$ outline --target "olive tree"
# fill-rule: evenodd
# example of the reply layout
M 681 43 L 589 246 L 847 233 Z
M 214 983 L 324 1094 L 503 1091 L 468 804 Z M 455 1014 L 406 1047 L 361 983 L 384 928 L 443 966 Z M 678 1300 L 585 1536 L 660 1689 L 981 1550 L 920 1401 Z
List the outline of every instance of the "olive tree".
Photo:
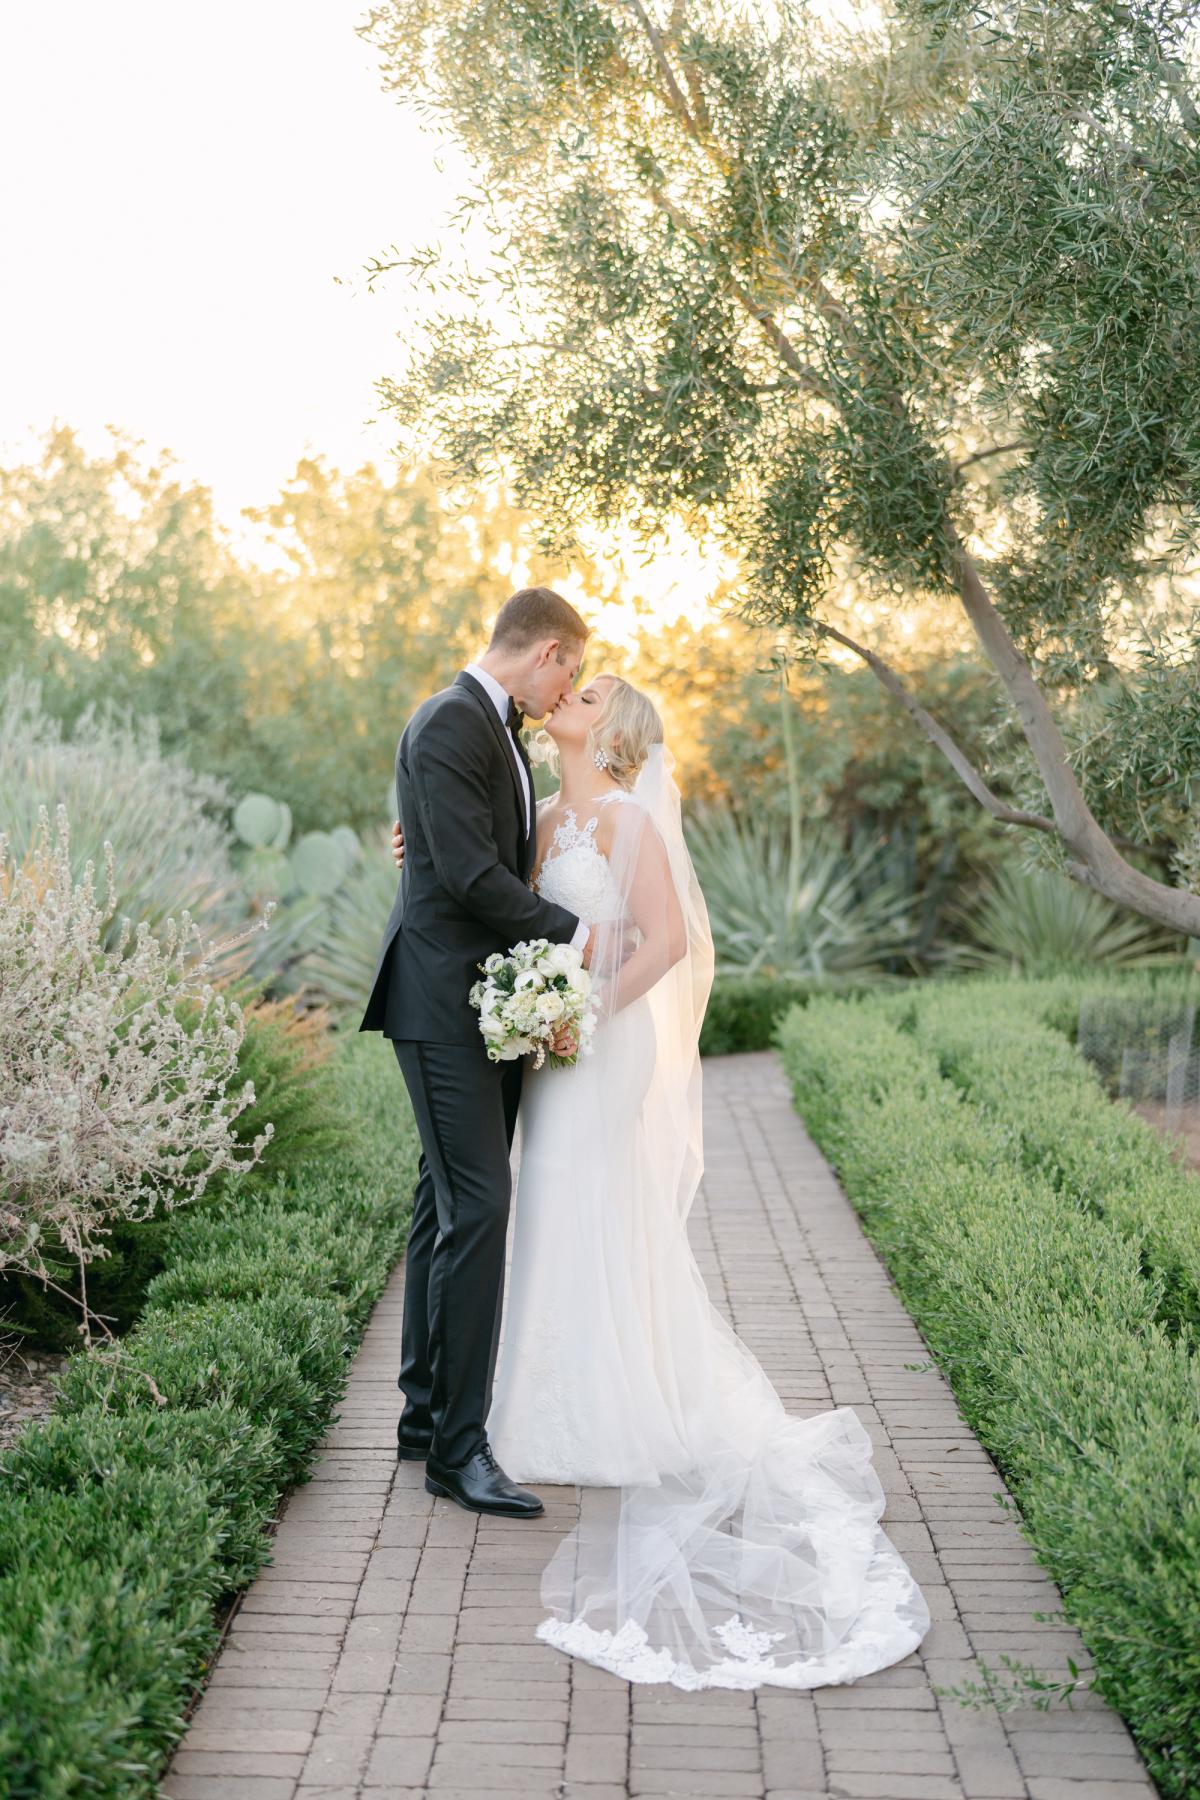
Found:
M 996 820 L 1049 835 L 1075 879 L 1172 929 L 1200 935 L 1200 895 L 1146 874 L 1096 818 L 1063 741 L 1060 696 L 1110 673 L 1133 621 L 1195 550 L 1200 459 L 1200 124 L 1192 0 L 897 0 L 839 30 L 827 10 L 773 0 L 382 0 L 361 28 L 378 51 L 387 84 L 457 139 L 478 175 L 460 211 L 466 237 L 407 262 L 435 291 L 420 348 L 380 386 L 399 423 L 469 482 L 506 467 L 562 544 L 578 517 L 631 519 L 648 534 L 669 516 L 717 535 L 741 557 L 750 616 L 860 655 Z M 1023 806 L 1003 800 L 882 655 L 828 616 L 848 574 L 890 608 L 937 596 L 962 609 L 1024 735 L 1042 793 Z

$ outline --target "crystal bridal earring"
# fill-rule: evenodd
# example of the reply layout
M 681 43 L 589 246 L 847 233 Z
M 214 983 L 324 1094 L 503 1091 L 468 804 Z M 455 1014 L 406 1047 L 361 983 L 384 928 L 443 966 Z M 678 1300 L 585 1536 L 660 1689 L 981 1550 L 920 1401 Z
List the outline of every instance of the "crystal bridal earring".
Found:
M 602 772 L 609 767 L 609 758 L 606 752 L 601 746 L 594 751 L 593 760 L 596 769 Z

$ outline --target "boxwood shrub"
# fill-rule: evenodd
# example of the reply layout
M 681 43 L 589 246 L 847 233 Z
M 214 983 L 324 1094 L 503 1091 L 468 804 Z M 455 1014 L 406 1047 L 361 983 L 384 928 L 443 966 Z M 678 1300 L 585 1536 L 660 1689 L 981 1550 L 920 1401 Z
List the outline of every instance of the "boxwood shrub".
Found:
M 818 983 L 799 978 L 723 975 L 715 979 L 701 1030 L 700 1051 L 705 1056 L 766 1050 L 774 1044 L 778 1025 L 792 1007 L 805 1004 L 812 998 L 831 993 L 830 982 Z M 842 996 L 877 990 L 885 978 L 877 977 L 865 983 L 838 982 L 835 991 Z M 898 978 L 887 978 L 888 992 L 908 984 Z
M 1179 1220 L 1190 1196 L 1193 1231 L 1200 1227 L 1200 1183 L 1162 1162 L 1150 1129 L 1104 1099 L 1093 1074 L 1064 1040 L 1048 1043 L 1038 984 L 973 982 L 958 991 L 933 987 L 897 1000 L 817 1001 L 788 1015 L 781 1032 L 784 1061 L 806 1124 L 831 1160 L 972 1425 L 1005 1474 L 1037 1555 L 1055 1578 L 1094 1661 L 1096 1686 L 1128 1720 L 1163 1794 L 1181 1799 L 1200 1791 L 1200 1387 L 1182 1244 L 1183 1224 L 1165 1234 L 1153 1203 L 1141 1207 L 1129 1177 L 1136 1136 L 1149 1174 L 1178 1182 Z
M 339 1040 L 328 1070 L 336 1105 L 309 1135 L 303 1159 L 284 1154 L 269 1177 L 167 1221 L 160 1270 L 143 1294 L 137 1325 L 118 1343 L 72 1357 L 59 1380 L 53 1417 L 26 1429 L 0 1460 L 0 1792 L 17 1800 L 61 1800 L 84 1793 L 102 1800 L 151 1795 L 217 1640 L 221 1604 L 251 1580 L 270 1554 L 269 1524 L 285 1486 L 305 1476 L 344 1385 L 350 1353 L 404 1243 L 416 1165 L 417 1141 L 393 1059 L 378 1039 L 355 1034 Z
M 1064 1036 L 1045 1021 L 1039 1006 L 1007 984 L 987 989 L 987 1032 L 980 1033 L 978 1002 L 970 984 L 923 995 L 909 1015 L 916 1038 L 930 1047 L 944 1072 L 998 1129 L 1010 1134 L 1022 1165 L 1041 1171 L 1080 1207 L 1119 1226 L 1139 1242 L 1146 1264 L 1162 1277 L 1161 1317 L 1172 1327 L 1200 1331 L 1200 1183 L 1179 1163 L 1167 1141 L 1121 1101 L 1110 1098 L 1098 1075 Z

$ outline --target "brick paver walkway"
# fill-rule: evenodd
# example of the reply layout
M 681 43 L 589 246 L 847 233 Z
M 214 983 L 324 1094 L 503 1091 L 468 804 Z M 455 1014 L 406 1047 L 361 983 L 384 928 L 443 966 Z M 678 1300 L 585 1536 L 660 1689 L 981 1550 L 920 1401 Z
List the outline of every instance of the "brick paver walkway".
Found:
M 1057 1611 L 1060 1599 L 995 1496 L 1003 1485 L 936 1370 L 923 1368 L 927 1352 L 828 1168 L 798 1122 L 773 1058 L 723 1058 L 706 1068 L 707 1175 L 692 1218 L 694 1244 L 714 1299 L 763 1362 L 792 1412 L 851 1404 L 870 1431 L 888 1501 L 885 1524 L 924 1587 L 935 1622 L 920 1650 L 902 1664 L 859 1683 L 809 1693 L 704 1691 L 630 1685 L 536 1642 L 539 1573 L 553 1545 L 577 1514 L 579 1490 L 542 1488 L 548 1512 L 535 1526 L 480 1519 L 423 1492 L 421 1466 L 394 1462 L 395 1382 L 402 1288 L 398 1270 L 375 1313 L 315 1479 L 294 1494 L 279 1531 L 275 1560 L 249 1591 L 162 1790 L 174 1800 L 350 1800 L 377 1792 L 479 1800 L 484 1792 L 588 1800 L 660 1795 L 766 1797 L 772 1800 L 1148 1800 L 1155 1793 L 1121 1720 L 1089 1695 L 1071 1711 L 975 1712 L 934 1693 L 973 1674 L 975 1654 L 997 1667 L 1003 1651 L 1048 1672 L 1088 1660 L 1075 1633 L 1031 1614 Z

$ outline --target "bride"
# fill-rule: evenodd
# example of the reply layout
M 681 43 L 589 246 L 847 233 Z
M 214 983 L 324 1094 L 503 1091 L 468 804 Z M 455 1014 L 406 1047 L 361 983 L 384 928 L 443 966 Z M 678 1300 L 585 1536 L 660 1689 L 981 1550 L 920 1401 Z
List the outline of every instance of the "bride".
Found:
M 599 1011 L 592 1047 L 574 1066 L 526 1071 L 519 1117 L 519 1162 L 509 1297 L 487 1434 L 514 1480 L 600 1488 L 544 1571 L 542 1640 L 632 1681 L 669 1682 L 682 1688 L 780 1686 L 800 1689 L 853 1680 L 901 1660 L 921 1642 L 930 1618 L 918 1586 L 878 1523 L 885 1502 L 864 1425 L 847 1406 L 805 1419 L 789 1416 L 759 1363 L 711 1304 L 688 1242 L 687 1219 L 702 1171 L 700 1029 L 714 962 L 707 914 L 686 846 L 660 718 L 647 697 L 618 677 L 603 674 L 561 700 L 545 725 L 560 758 L 561 790 L 539 808 L 534 886 L 596 927 L 591 966 Z

